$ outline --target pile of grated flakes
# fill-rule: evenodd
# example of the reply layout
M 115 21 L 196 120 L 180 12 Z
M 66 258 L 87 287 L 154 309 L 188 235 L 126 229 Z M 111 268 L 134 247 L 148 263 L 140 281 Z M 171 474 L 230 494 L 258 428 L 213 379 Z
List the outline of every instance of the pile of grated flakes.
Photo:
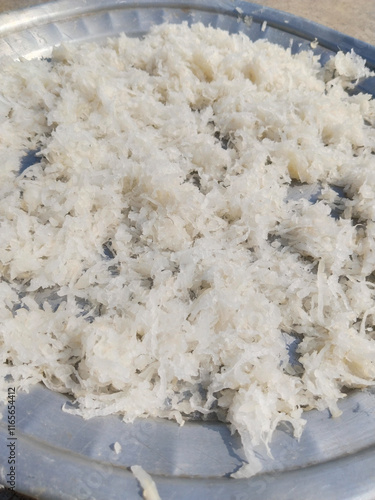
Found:
M 182 422 L 191 415 L 209 416 L 214 412 L 240 434 L 249 462 L 236 476 L 252 475 L 260 469 L 251 449 L 259 443 L 268 444 L 279 422 L 290 421 L 298 438 L 304 427 L 303 410 L 328 408 L 333 416 L 339 415 L 337 401 L 345 396 L 344 388 L 362 388 L 375 384 L 375 154 L 375 103 L 368 94 L 348 95 L 346 88 L 371 73 L 355 53 L 338 53 L 323 69 L 311 51 L 296 54 L 263 40 L 253 43 L 245 36 L 198 25 L 158 25 L 142 40 L 121 36 L 102 45 L 63 45 L 54 50 L 51 60 L 3 61 L 0 82 L 0 316 L 1 390 L 6 391 L 5 375 L 10 374 L 19 390 L 41 381 L 53 390 L 74 395 L 80 407 L 74 411 L 86 418 L 119 412 L 127 422 L 139 417 L 167 417 Z M 318 187 L 317 202 L 289 193 L 308 184 Z M 290 359 L 290 345 L 299 343 L 294 361 Z M 26 169 L 24 154 L 33 164 Z

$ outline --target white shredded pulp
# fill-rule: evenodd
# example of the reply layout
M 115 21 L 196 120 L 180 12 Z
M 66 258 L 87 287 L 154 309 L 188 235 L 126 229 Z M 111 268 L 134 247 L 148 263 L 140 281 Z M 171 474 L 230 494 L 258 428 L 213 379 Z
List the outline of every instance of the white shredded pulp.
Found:
M 161 500 L 155 483 L 151 477 L 140 465 L 135 465 L 131 467 L 132 473 L 140 484 L 143 490 L 143 496 L 144 500 Z
M 142 40 L 121 36 L 104 44 L 64 45 L 55 49 L 51 60 L 3 60 L 0 81 L 0 271 L 1 387 L 5 398 L 7 387 L 4 377 L 11 373 L 14 385 L 23 390 L 40 381 L 53 390 L 74 395 L 78 408 L 69 410 L 87 418 L 119 412 L 128 423 L 138 417 L 167 417 L 182 423 L 186 417 L 216 414 L 240 434 L 250 465 L 237 475 L 250 475 L 260 469 L 251 449 L 263 442 L 268 446 L 275 428 L 282 421 L 290 422 L 298 438 L 304 427 L 303 410 L 328 408 L 333 416 L 341 414 L 336 402 L 345 396 L 345 388 L 363 388 L 374 384 L 375 256 L 375 104 L 368 94 L 348 95 L 344 89 L 369 73 L 363 60 L 353 53 L 339 53 L 322 68 L 312 50 L 296 54 L 263 40 L 253 43 L 245 36 L 198 25 L 183 25 L 160 25 Z M 319 192 L 315 204 L 302 196 L 289 198 L 290 186 L 316 185 Z M 33 165 L 20 171 L 19 162 L 28 150 L 35 155 Z M 290 357 L 291 345 L 297 346 L 294 362 Z
M 113 449 L 116 454 L 120 454 L 120 453 L 122 449 L 122 447 L 120 443 L 116 441 L 113 446 Z

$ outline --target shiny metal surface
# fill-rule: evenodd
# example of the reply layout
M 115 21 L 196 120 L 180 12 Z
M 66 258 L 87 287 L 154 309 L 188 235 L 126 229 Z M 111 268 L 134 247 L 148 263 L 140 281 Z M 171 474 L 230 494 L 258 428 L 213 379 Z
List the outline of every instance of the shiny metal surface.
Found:
M 16 400 L 17 472 L 17 490 L 42 499 L 142 499 L 141 489 L 128 468 L 135 464 L 141 465 L 154 477 L 162 500 L 221 499 L 235 500 L 260 499 L 362 499 L 374 500 L 375 496 L 375 391 L 352 392 L 339 405 L 343 412 L 341 417 L 332 420 L 328 412 L 310 412 L 306 414 L 307 425 L 300 441 L 295 441 L 286 425 L 277 429 L 271 448 L 274 459 L 270 458 L 263 447 L 255 450 L 263 465 L 263 472 L 250 480 L 236 480 L 228 477 L 243 464 L 244 456 L 239 437 L 231 434 L 225 424 L 190 422 L 181 427 L 172 422 L 157 420 L 140 420 L 131 425 L 125 424 L 116 416 L 86 420 L 61 412 L 62 405 L 71 403 L 67 398 L 38 385 L 28 393 L 19 393 Z M 253 4 L 228 0 L 182 1 L 68 0 L 58 0 L 48 4 L 0 16 L 0 53 L 16 58 L 48 56 L 52 46 L 66 40 L 77 42 L 113 36 L 122 31 L 137 36 L 147 32 L 152 24 L 164 22 L 199 21 L 234 32 L 241 30 L 253 39 L 264 37 L 297 51 L 310 48 L 310 42 L 317 38 L 320 43 L 314 51 L 325 60 L 339 48 L 346 50 L 352 48 L 368 60 L 368 65 L 375 68 L 375 48 L 318 25 Z M 0 421 L 0 450 L 6 450 L 7 436 L 6 406 L 0 404 L 3 415 Z M 0 482 L 6 483 L 7 457 L 0 455 Z M 375 94 L 375 79 L 371 78 L 361 83 L 361 88 Z M 114 445 L 117 441 L 121 446 L 121 453 L 116 453 Z M 262 21 L 267 21 L 266 30 L 261 29 Z

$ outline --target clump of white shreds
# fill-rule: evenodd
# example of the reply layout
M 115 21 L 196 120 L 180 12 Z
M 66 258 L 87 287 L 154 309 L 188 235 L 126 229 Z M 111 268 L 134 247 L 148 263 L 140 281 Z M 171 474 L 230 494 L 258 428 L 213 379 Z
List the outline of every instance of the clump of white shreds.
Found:
M 189 415 L 216 413 L 240 433 L 251 466 L 239 473 L 247 476 L 259 470 L 251 451 L 258 443 L 268 443 L 280 421 L 290 421 L 298 438 L 304 426 L 303 410 L 328 408 L 334 416 L 340 413 L 336 402 L 345 396 L 343 388 L 362 388 L 375 383 L 374 303 L 375 239 L 375 104 L 368 94 L 348 95 L 344 88 L 370 72 L 354 53 L 338 53 L 323 69 L 311 51 L 296 54 L 263 40 L 253 43 L 245 36 L 198 25 L 157 26 L 142 40 L 121 36 L 103 45 L 64 45 L 54 50 L 52 60 L 3 61 L 0 82 L 0 221 L 0 285 L 1 375 L 11 374 L 17 387 L 24 389 L 42 380 L 52 390 L 73 394 L 84 418 L 120 412 L 127 421 L 146 416 L 174 418 L 180 423 Z M 288 197 L 289 186 L 317 183 L 320 194 L 317 203 Z M 19 160 L 29 150 L 37 156 L 33 165 L 19 173 Z M 291 363 L 286 339 L 298 339 L 298 364 Z

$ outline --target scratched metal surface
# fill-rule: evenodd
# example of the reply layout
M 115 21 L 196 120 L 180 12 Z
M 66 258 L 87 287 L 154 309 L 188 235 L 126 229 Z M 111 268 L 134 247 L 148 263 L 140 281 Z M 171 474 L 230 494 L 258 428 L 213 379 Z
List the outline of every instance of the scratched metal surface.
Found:
M 286 425 L 276 431 L 271 448 L 274 460 L 260 447 L 255 450 L 263 465 L 263 473 L 249 480 L 233 480 L 228 476 L 242 465 L 244 456 L 239 437 L 231 434 L 225 425 L 217 422 L 191 422 L 182 427 L 172 422 L 159 420 L 142 420 L 125 425 L 117 415 L 86 420 L 64 413 L 61 409 L 67 398 L 38 385 L 28 393 L 19 393 L 16 400 L 17 466 L 17 491 L 41 499 L 140 499 L 143 494 L 128 467 L 135 464 L 141 465 L 154 477 L 162 500 L 219 498 L 232 500 L 261 499 L 368 499 L 375 499 L 375 391 L 352 392 L 340 405 L 344 415 L 332 420 L 328 412 L 310 412 L 306 414 L 307 425 L 301 440 L 297 442 Z M 0 16 L 0 52 L 15 58 L 21 56 L 29 58 L 47 56 L 53 46 L 65 40 L 79 41 L 105 38 L 123 31 L 135 36 L 146 33 L 152 24 L 164 22 L 199 21 L 234 32 L 241 30 L 253 39 L 263 37 L 297 51 L 310 48 L 310 42 L 317 37 L 320 43 L 315 50 L 325 60 L 339 48 L 346 50 L 353 49 L 368 60 L 369 66 L 375 67 L 375 48 L 364 43 L 310 22 L 250 3 L 227 1 L 142 1 L 134 2 L 123 0 L 58 0 L 48 4 Z M 7 437 L 6 407 L 0 404 L 0 450 L 6 449 Z M 0 482 L 6 484 L 7 456 L 0 455 Z M 375 94 L 374 78 L 360 83 L 362 89 Z M 114 445 L 117 441 L 121 446 L 121 453 L 116 453 Z M 245 15 L 252 16 L 252 24 L 246 23 Z M 262 32 L 261 25 L 266 19 L 268 27 Z

